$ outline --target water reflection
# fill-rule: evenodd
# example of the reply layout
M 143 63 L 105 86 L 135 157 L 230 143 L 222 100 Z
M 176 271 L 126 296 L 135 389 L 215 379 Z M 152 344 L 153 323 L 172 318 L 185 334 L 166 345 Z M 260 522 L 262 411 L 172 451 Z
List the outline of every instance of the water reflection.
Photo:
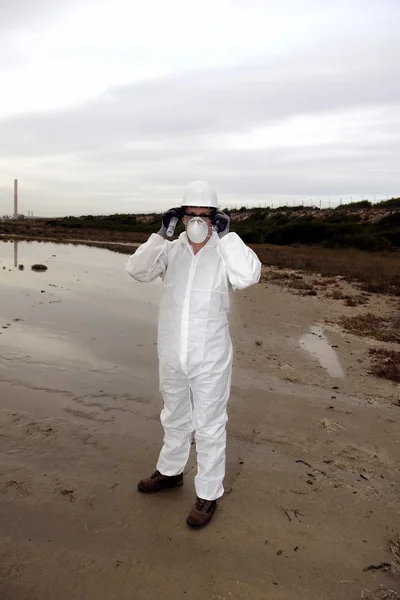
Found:
M 156 344 L 158 307 L 162 289 L 160 281 L 144 285 L 135 283 L 125 272 L 126 257 L 108 250 L 84 246 L 20 241 L 0 242 L 0 407 L 31 411 L 36 410 L 41 414 L 62 416 L 78 410 L 80 417 L 97 422 L 112 418 L 125 425 L 127 414 L 131 415 L 144 430 L 143 418 L 147 419 L 158 411 L 157 351 Z M 34 264 L 45 264 L 47 271 L 37 274 L 30 268 Z
M 326 337 L 322 328 L 317 326 L 311 326 L 310 333 L 302 335 L 300 342 L 301 347 L 309 353 L 313 358 L 317 359 L 322 367 L 326 369 L 329 375 L 334 378 L 340 378 L 344 377 L 344 372 L 334 349 L 330 345 Z

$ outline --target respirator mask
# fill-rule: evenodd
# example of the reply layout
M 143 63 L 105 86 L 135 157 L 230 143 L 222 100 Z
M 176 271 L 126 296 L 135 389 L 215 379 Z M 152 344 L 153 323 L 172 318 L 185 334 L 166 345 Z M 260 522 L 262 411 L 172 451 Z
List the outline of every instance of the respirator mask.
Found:
M 193 243 L 197 244 L 201 244 L 206 240 L 209 235 L 209 225 L 200 217 L 192 217 L 187 223 L 186 232 L 188 237 Z

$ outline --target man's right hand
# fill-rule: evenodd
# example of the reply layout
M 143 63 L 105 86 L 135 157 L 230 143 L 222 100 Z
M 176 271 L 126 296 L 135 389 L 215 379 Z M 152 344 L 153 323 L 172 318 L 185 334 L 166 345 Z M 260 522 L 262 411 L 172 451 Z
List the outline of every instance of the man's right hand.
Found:
M 160 235 L 165 239 L 167 238 L 167 232 L 171 219 L 175 217 L 179 221 L 182 219 L 185 213 L 185 209 L 182 207 L 176 207 L 170 209 L 163 214 L 162 219 L 162 226 L 158 233 Z
M 182 207 L 176 207 L 170 209 L 163 214 L 162 218 L 162 222 L 163 228 L 168 229 L 171 219 L 175 217 L 176 218 L 177 218 L 179 222 L 183 217 L 185 213 L 185 209 Z

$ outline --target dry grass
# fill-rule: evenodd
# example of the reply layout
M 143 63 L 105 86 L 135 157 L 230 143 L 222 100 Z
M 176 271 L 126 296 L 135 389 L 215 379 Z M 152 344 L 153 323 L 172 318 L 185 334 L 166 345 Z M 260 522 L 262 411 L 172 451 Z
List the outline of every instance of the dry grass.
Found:
M 369 351 L 372 360 L 371 369 L 372 374 L 378 377 L 388 379 L 396 382 L 400 382 L 400 351 L 393 350 L 382 348 L 374 348 Z M 399 562 L 399 568 L 400 566 L 400 560 Z M 400 559 L 400 552 L 399 557 Z
M 332 249 L 309 247 L 302 247 L 276 246 L 261 244 L 251 246 L 259 257 L 263 264 L 273 266 L 304 271 L 314 273 L 319 273 L 325 277 L 343 276 L 347 281 L 357 281 L 363 291 L 390 294 L 400 296 L 400 253 L 381 254 L 364 252 L 350 249 Z
M 342 317 L 339 321 L 346 331 L 364 337 L 369 337 L 386 342 L 395 342 L 400 343 L 400 315 L 397 314 L 386 317 L 379 316 L 369 313 L 362 314 L 349 317 Z
M 304 280 L 303 276 L 297 273 L 287 273 L 273 272 L 268 274 L 265 278 L 266 281 L 274 281 L 283 287 L 291 288 L 298 291 L 301 295 L 314 296 L 318 296 L 315 286 L 319 284 L 314 281 L 310 283 Z
M 346 297 L 341 290 L 334 290 L 329 294 L 327 294 L 327 297 L 332 299 L 339 300 L 344 300 Z
M 299 290 L 304 292 L 307 291 L 312 291 L 313 289 L 313 285 L 303 280 L 299 280 L 298 278 L 293 278 L 288 281 L 288 285 L 293 289 Z
M 352 295 L 345 296 L 345 305 L 347 306 L 354 307 L 362 305 L 364 305 L 368 302 L 368 298 L 369 297 L 364 294 L 357 294 L 357 295 L 350 296 Z
M 335 289 L 331 293 L 327 294 L 327 297 L 332 299 L 339 300 L 343 300 L 346 306 L 354 307 L 364 305 L 368 302 L 369 298 L 367 294 L 361 294 L 351 295 L 345 294 L 340 290 Z

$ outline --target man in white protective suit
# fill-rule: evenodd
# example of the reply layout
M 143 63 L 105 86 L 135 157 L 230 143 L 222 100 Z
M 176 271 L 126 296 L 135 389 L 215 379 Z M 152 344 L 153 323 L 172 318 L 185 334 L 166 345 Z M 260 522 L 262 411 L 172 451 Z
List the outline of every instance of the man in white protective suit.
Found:
M 204 527 L 211 519 L 224 492 L 227 408 L 230 391 L 233 354 L 228 322 L 229 294 L 232 290 L 243 289 L 258 282 L 260 277 L 261 264 L 257 256 L 236 233 L 229 233 L 229 216 L 218 211 L 218 196 L 208 183 L 196 180 L 187 188 L 180 207 L 172 208 L 163 214 L 161 231 L 153 235 L 130 257 L 126 269 L 137 282 L 150 282 L 161 276 L 163 280 L 163 293 L 159 312 L 158 343 L 160 390 L 165 404 L 160 417 L 164 430 L 164 442 L 154 474 L 138 483 L 138 489 L 145 494 L 183 485 L 183 472 L 189 456 L 193 431 L 196 443 L 198 470 L 195 480 L 197 499 L 187 519 L 188 525 L 194 528 Z M 173 226 L 179 219 L 183 221 L 186 231 L 173 241 L 167 240 L 167 232 L 171 235 Z

